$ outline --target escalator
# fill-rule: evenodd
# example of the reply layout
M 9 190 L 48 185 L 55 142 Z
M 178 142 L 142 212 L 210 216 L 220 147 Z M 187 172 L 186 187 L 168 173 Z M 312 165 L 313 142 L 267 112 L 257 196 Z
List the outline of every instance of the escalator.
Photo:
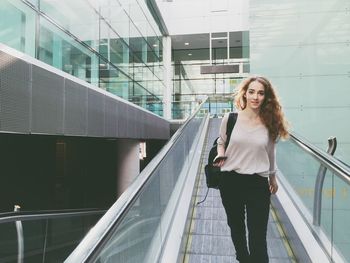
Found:
M 210 189 L 207 200 L 199 205 L 195 204 L 204 198 L 206 190 L 203 168 L 213 140 L 217 135 L 221 119 L 203 115 L 200 107 L 180 128 L 130 186 L 79 243 L 64 262 L 120 262 L 124 263 L 157 262 L 195 262 L 235 262 L 235 253 L 226 222 L 226 218 L 218 191 Z M 294 135 L 290 139 L 278 144 L 277 151 L 279 172 L 278 177 L 280 186 L 277 195 L 273 197 L 268 228 L 268 246 L 271 262 L 350 262 L 350 232 L 346 224 L 350 219 L 350 202 L 346 202 L 350 192 L 350 170 L 330 155 L 317 149 Z M 324 182 L 318 188 L 316 183 L 320 170 L 324 171 Z M 57 262 L 44 257 L 39 262 Z M 315 213 L 319 215 L 319 220 L 314 220 Z M 316 206 L 319 210 L 313 213 Z M 52 236 L 53 242 L 58 240 Z M 0 222 L 0 227 L 6 227 Z
M 204 181 L 203 166 L 214 137 L 218 134 L 220 119 L 203 116 L 199 108 L 176 133 L 165 147 L 82 241 L 65 262 L 121 262 L 125 263 L 154 262 L 199 262 L 235 262 L 234 251 L 218 191 L 210 190 L 206 201 L 196 207 L 196 203 L 203 198 L 206 188 Z M 290 139 L 278 144 L 277 150 L 279 173 L 279 191 L 272 201 L 268 231 L 268 248 L 271 262 L 350 262 L 350 233 L 345 225 L 350 219 L 350 202 L 338 199 L 333 190 L 341 187 L 343 195 L 350 189 L 350 170 L 333 157 L 292 135 Z M 324 166 L 325 177 L 323 190 L 316 187 L 318 172 Z M 314 224 L 312 211 L 318 201 L 321 212 L 320 224 Z M 319 190 L 324 194 L 317 198 L 313 194 Z M 328 201 L 323 196 L 328 194 Z

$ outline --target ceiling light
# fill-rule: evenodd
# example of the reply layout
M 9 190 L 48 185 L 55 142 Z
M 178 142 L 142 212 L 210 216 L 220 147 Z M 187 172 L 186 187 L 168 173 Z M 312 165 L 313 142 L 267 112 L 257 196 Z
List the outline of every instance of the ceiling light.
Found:
M 188 56 L 192 56 L 192 53 L 188 53 Z
M 158 45 L 157 44 L 153 44 L 153 47 L 157 47 Z
M 185 42 L 184 45 L 187 46 L 189 45 L 189 42 Z

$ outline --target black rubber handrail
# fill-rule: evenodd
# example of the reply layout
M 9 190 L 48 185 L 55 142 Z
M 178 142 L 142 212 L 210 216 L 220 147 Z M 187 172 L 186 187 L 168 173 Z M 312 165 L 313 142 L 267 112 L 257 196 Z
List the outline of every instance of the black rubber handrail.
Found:
M 344 162 L 338 160 L 338 159 L 313 145 L 294 133 L 291 133 L 290 136 L 292 141 L 296 144 L 302 149 L 318 160 L 319 162 L 330 170 L 335 173 L 335 175 L 342 179 L 345 182 L 350 185 L 350 169 L 348 165 L 344 164 Z
M 27 221 L 38 220 L 51 219 L 82 216 L 92 215 L 103 214 L 108 210 L 104 209 L 70 209 L 68 210 L 59 210 L 37 211 L 32 211 L 18 212 L 4 213 L 0 214 L 0 224 L 5 223 L 20 221 Z

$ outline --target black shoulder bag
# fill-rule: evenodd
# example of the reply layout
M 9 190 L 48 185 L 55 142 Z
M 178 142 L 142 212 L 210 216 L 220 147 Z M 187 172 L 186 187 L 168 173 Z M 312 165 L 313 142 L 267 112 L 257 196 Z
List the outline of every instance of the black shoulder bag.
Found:
M 209 152 L 207 165 L 205 165 L 205 169 L 206 183 L 208 188 L 205 196 L 203 200 L 197 203 L 197 205 L 205 201 L 206 198 L 208 193 L 210 187 L 211 188 L 218 189 L 219 185 L 220 175 L 220 167 L 213 166 L 213 161 L 218 154 L 217 149 L 217 142 L 219 137 L 217 137 L 214 141 L 212 147 Z M 237 118 L 237 113 L 230 113 L 229 116 L 226 129 L 226 133 L 227 139 L 225 145 L 225 149 L 226 149 L 229 143 L 232 131 L 236 122 Z

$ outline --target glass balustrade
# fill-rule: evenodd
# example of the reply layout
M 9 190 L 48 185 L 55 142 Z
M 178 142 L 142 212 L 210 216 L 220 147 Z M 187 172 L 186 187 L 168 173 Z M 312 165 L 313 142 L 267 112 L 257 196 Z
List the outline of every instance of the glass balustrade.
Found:
M 70 213 L 66 215 L 62 214 L 56 217 L 52 215 L 47 217 L 36 214 L 30 215 L 16 216 L 23 218 L 20 220 L 10 219 L 0 218 L 0 262 L 62 262 L 72 251 L 89 230 L 99 219 L 102 215 L 104 211 L 80 215 Z M 17 261 L 19 256 L 23 258 L 23 261 Z
M 277 148 L 278 166 L 281 172 L 280 176 L 287 180 L 289 186 L 289 193 L 293 200 L 297 205 L 299 200 L 301 205 L 299 208 L 313 233 L 321 241 L 324 248 L 336 263 L 342 260 L 346 262 L 350 262 L 350 230 L 347 223 L 350 222 L 350 189 L 349 180 L 344 179 L 337 171 L 329 168 L 325 171 L 322 187 L 320 190 L 320 200 L 316 200 L 317 187 L 316 186 L 317 177 L 320 177 L 319 171 L 322 166 L 321 161 L 314 157 L 294 143 L 292 139 L 287 141 L 279 143 Z M 317 201 L 321 202 L 320 209 L 320 219 L 319 226 L 315 221 L 314 210 Z
M 94 230 L 105 227 L 104 225 L 109 224 L 113 225 L 109 230 L 103 229 L 100 233 L 111 233 L 104 236 L 101 243 L 98 244 L 99 248 L 89 258 L 89 262 L 122 262 L 124 263 L 155 262 L 160 254 L 173 220 L 179 198 L 180 198 L 188 176 L 197 176 L 188 172 L 192 159 L 198 152 L 194 150 L 196 147 L 203 128 L 205 118 L 200 110 L 197 110 L 192 117 L 173 137 L 165 147 L 169 147 L 168 151 L 155 158 L 160 158 L 160 160 L 156 160 L 155 169 L 140 174 L 138 178 L 142 178 L 146 175 L 147 181 L 141 186 L 138 179 L 130 186 L 128 190 L 133 189 L 135 186 L 140 188 L 137 195 L 126 197 L 128 204 L 121 205 L 122 208 L 129 207 L 125 210 L 112 212 L 115 206 L 123 202 L 123 196 L 117 201 L 96 226 Z M 95 246 L 100 238 L 99 234 L 89 233 L 77 249 L 78 253 L 73 253 L 67 260 L 67 262 L 75 262 L 75 260 L 90 253 L 85 250 L 89 245 L 84 244 L 84 241 L 88 241 L 94 240 L 90 246 Z M 121 218 L 115 219 L 118 213 L 122 214 Z M 107 222 L 109 216 L 113 222 Z M 105 220 L 103 226 L 98 224 Z

